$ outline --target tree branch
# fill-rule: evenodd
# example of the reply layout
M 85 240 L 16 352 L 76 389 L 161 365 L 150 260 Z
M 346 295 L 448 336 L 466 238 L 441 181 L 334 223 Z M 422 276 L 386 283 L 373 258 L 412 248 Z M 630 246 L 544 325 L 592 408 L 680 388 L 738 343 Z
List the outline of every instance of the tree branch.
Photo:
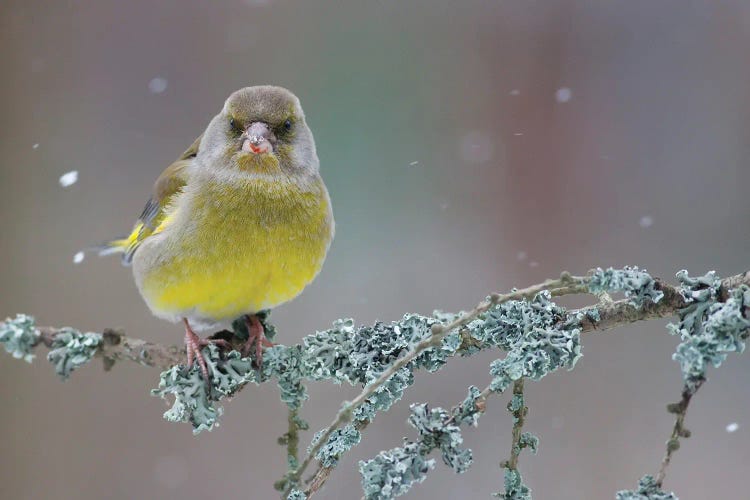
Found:
M 433 325 L 433 336 L 414 346 L 413 350 L 400 359 L 376 381 L 366 387 L 359 396 L 344 406 L 315 446 L 310 450 L 296 475 L 297 480 L 335 429 L 348 422 L 354 409 L 361 404 L 395 373 L 426 349 L 437 345 L 452 330 L 463 327 L 495 305 L 512 300 L 530 299 L 542 290 L 548 290 L 554 296 L 581 294 L 588 293 L 588 277 L 575 277 L 564 271 L 559 279 L 549 279 L 540 284 L 505 294 L 493 294 L 469 312 L 447 325 Z M 671 317 L 688 304 L 678 288 L 665 282 L 659 278 L 655 278 L 655 288 L 664 293 L 664 297 L 658 303 L 646 302 L 640 307 L 635 307 L 629 299 L 612 301 L 606 293 L 597 305 L 586 307 L 572 312 L 581 314 L 581 333 L 591 333 L 608 330 L 641 321 Z M 332 472 L 333 466 L 326 467 L 319 461 L 306 492 L 308 499 L 321 488 Z M 726 278 L 721 283 L 721 300 L 726 300 L 728 291 L 742 284 L 750 285 L 750 270 L 740 274 Z M 488 398 L 494 393 L 489 385 L 481 391 L 477 404 L 484 407 Z M 598 312 L 598 319 L 593 319 L 597 316 L 589 313 L 594 311 Z
M 286 494 L 290 492 L 293 485 L 299 484 L 300 479 L 323 446 L 337 429 L 350 422 L 354 411 L 358 408 L 395 374 L 428 349 L 438 346 L 449 333 L 458 329 L 463 332 L 468 324 L 499 304 L 513 300 L 530 299 L 540 292 L 546 290 L 553 296 L 592 293 L 589 289 L 591 275 L 584 277 L 575 277 L 564 271 L 558 279 L 552 279 L 536 285 L 504 294 L 493 293 L 473 309 L 444 325 L 433 323 L 430 336 L 412 346 L 410 350 L 391 365 L 373 382 L 367 385 L 357 397 L 343 405 L 330 425 L 325 429 L 297 468 L 287 475 Z M 602 299 L 599 304 L 570 312 L 579 314 L 581 334 L 607 330 L 639 321 L 672 316 L 688 305 L 679 288 L 666 283 L 658 278 L 653 281 L 655 289 L 665 294 L 659 302 L 645 301 L 637 307 L 628 299 L 615 301 Z M 125 336 L 122 332 L 108 329 L 103 332 L 102 341 L 96 348 L 96 355 L 104 360 L 105 369 L 110 368 L 114 362 L 125 360 L 164 369 L 185 361 L 183 346 L 166 346 Z M 717 299 L 722 302 L 727 300 L 731 290 L 741 285 L 750 285 L 750 271 L 721 280 Z M 334 468 L 319 464 L 312 477 L 307 480 L 307 492 L 309 497 L 321 488 Z M 52 349 L 54 338 L 65 329 L 49 327 L 38 327 L 39 336 L 34 345 L 40 344 Z M 683 392 L 682 413 L 678 413 L 673 435 L 681 436 L 684 414 L 692 394 L 685 400 Z M 663 480 L 664 472 L 674 450 L 668 448 L 659 476 L 659 483 Z M 484 406 L 486 400 L 493 392 L 489 386 L 482 391 L 477 404 Z M 287 444 L 289 457 L 296 456 L 297 441 L 289 440 Z M 363 430 L 367 423 L 357 421 L 354 426 L 358 430 Z M 291 423 L 289 437 L 293 437 Z

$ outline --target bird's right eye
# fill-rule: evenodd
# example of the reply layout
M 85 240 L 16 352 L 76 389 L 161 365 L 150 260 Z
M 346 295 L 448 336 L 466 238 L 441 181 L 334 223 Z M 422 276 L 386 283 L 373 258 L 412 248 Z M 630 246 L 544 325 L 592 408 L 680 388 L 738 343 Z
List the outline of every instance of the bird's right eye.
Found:
M 231 128 L 235 130 L 236 130 L 236 122 L 234 118 L 230 118 L 230 122 L 229 123 Z

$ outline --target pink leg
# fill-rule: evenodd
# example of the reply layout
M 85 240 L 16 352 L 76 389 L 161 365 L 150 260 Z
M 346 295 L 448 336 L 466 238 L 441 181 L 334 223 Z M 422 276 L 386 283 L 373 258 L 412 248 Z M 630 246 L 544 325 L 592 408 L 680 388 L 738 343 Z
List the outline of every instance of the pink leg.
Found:
M 263 326 L 256 315 L 245 315 L 245 322 L 248 332 L 248 338 L 241 350 L 243 357 L 247 357 L 253 348 L 255 349 L 255 359 L 259 369 L 262 369 L 262 347 L 271 347 L 275 345 L 266 338 Z
M 201 351 L 202 348 L 212 343 L 231 350 L 232 346 L 226 341 L 222 339 L 211 340 L 201 339 L 192 329 L 189 324 L 187 319 L 183 317 L 183 322 L 185 326 L 185 342 L 187 354 L 187 364 L 188 368 L 192 368 L 194 361 L 197 360 L 201 370 L 204 379 L 208 384 L 210 381 L 207 364 Z

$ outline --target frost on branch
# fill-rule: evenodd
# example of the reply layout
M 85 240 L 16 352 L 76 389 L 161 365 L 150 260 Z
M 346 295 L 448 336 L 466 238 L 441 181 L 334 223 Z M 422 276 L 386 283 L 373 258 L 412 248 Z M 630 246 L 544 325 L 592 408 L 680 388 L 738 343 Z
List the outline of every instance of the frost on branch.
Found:
M 686 385 L 691 392 L 706 379 L 706 369 L 709 365 L 720 366 L 729 352 L 743 352 L 750 322 L 742 313 L 750 306 L 750 289 L 745 285 L 741 285 L 730 292 L 725 302 L 717 302 L 720 291 L 721 281 L 711 272 L 699 278 L 690 278 L 684 270 L 676 274 L 682 285 L 680 291 L 689 305 L 678 312 L 679 322 L 668 324 L 670 332 L 681 337 L 681 342 L 672 358 L 679 362 Z
M 5 322 L 0 323 L 0 341 L 7 352 L 17 359 L 23 359 L 29 363 L 34 359 L 33 349 L 39 339 L 39 335 L 35 327 L 34 317 L 23 314 L 17 314 L 14 319 L 7 318 Z
M 639 480 L 638 488 L 636 491 L 628 490 L 623 490 L 616 493 L 616 500 L 679 500 L 673 493 L 665 493 L 657 484 L 655 478 L 650 475 L 645 476 Z
M 588 286 L 590 292 L 596 294 L 604 292 L 610 293 L 623 292 L 633 306 L 639 309 L 648 301 L 658 303 L 663 297 L 663 292 L 657 289 L 655 281 L 645 270 L 641 271 L 636 267 L 625 267 L 621 269 L 608 268 L 606 271 L 598 267 L 591 276 Z

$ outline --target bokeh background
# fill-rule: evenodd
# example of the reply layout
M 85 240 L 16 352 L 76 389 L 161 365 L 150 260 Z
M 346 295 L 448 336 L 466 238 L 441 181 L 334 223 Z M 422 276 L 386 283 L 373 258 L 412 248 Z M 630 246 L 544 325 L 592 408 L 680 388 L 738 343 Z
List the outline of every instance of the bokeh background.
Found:
M 669 279 L 680 269 L 736 274 L 750 267 L 749 127 L 750 115 L 750 4 L 743 0 L 651 0 L 357 1 L 61 1 L 5 0 L 0 7 L 0 127 L 0 314 L 33 313 L 41 324 L 96 330 L 121 326 L 134 336 L 167 343 L 181 343 L 181 329 L 152 317 L 139 297 L 129 272 L 113 258 L 72 263 L 77 250 L 126 231 L 140 211 L 155 177 L 199 134 L 230 93 L 242 86 L 271 83 L 289 87 L 300 97 L 315 137 L 337 220 L 337 236 L 321 275 L 300 298 L 273 313 L 283 342 L 293 342 L 343 316 L 365 323 L 397 319 L 404 313 L 467 308 L 492 291 L 531 284 L 566 270 L 579 274 L 595 266 L 636 264 Z M 158 371 L 122 363 L 106 375 L 96 362 L 61 384 L 42 357 L 29 366 L 4 355 L 0 357 L 0 497 L 10 499 L 277 498 L 271 484 L 285 469 L 284 453 L 275 441 L 285 430 L 285 412 L 272 385 L 248 389 L 227 405 L 219 429 L 193 437 L 188 426 L 163 421 L 164 402 L 148 395 L 158 380 Z M 645 472 L 655 473 L 673 422 L 664 405 L 678 398 L 681 385 L 678 365 L 669 358 L 677 342 L 658 321 L 584 338 L 584 357 L 575 370 L 526 385 L 530 407 L 527 429 L 542 438 L 539 456 L 522 455 L 522 470 L 537 499 L 611 499 L 617 489 L 632 488 Z M 750 461 L 750 359 L 732 356 L 696 397 L 687 421 L 694 434 L 676 456 L 664 485 L 685 500 L 744 497 Z M 464 397 L 467 385 L 488 383 L 488 365 L 499 353 L 455 360 L 437 375 L 421 375 L 400 405 L 371 424 L 361 445 L 347 455 L 320 497 L 349 500 L 361 496 L 356 463 L 415 435 L 406 422 L 410 402 L 452 406 Z M 476 464 L 460 477 L 441 464 L 410 498 L 484 498 L 503 487 L 498 462 L 507 456 L 512 422 L 502 397 L 492 401 L 478 428 L 464 432 Z M 352 388 L 312 384 L 304 415 L 316 430 L 329 422 L 340 401 L 356 393 Z M 71 170 L 79 171 L 78 183 L 62 189 L 58 177 Z

